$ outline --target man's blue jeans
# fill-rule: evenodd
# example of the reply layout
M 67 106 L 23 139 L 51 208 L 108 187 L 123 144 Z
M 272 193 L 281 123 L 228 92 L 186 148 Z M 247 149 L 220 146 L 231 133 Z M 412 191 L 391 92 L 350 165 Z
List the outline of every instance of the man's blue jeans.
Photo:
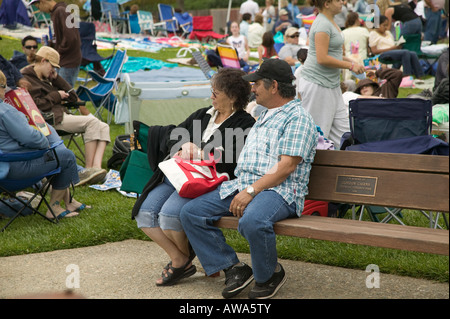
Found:
M 57 69 L 60 76 L 73 87 L 75 87 L 75 83 L 76 83 L 80 68 L 79 67 L 73 68 L 60 67 L 62 68 L 58 69 Z
M 403 66 L 403 75 L 413 75 L 417 77 L 422 77 L 424 74 L 423 68 L 420 64 L 417 54 L 414 52 L 402 49 L 400 50 L 392 50 L 381 53 L 380 58 L 381 60 L 385 60 L 392 61 L 392 64 L 396 62 L 401 61 L 401 65 Z
M 434 12 L 429 8 L 425 8 L 426 21 L 425 28 L 424 36 L 424 40 L 429 41 L 431 41 L 433 44 L 437 43 L 437 42 L 439 38 L 442 21 L 441 20 L 441 10 Z
M 219 196 L 219 188 L 189 202 L 182 208 L 180 217 L 185 232 L 207 275 L 210 275 L 240 262 L 235 252 L 227 243 L 222 231 L 212 224 L 223 216 L 232 216 L 228 209 L 236 193 L 222 200 Z M 257 282 L 262 283 L 270 279 L 274 272 L 277 264 L 276 236 L 273 230 L 273 224 L 278 221 L 292 217 L 296 217 L 296 203 L 289 205 L 281 196 L 274 191 L 268 190 L 260 193 L 251 201 L 244 211 L 244 215 L 239 220 L 238 230 L 249 243 L 254 277 Z

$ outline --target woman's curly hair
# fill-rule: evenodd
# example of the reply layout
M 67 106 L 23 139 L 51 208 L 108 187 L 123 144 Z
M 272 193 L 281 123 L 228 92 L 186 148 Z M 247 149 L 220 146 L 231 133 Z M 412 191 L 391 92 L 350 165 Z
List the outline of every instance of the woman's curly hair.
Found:
M 233 108 L 237 111 L 244 110 L 248 103 L 250 98 L 251 91 L 251 87 L 250 83 L 241 77 L 247 74 L 240 69 L 228 68 L 221 68 L 217 74 L 215 74 L 211 80 L 211 86 L 215 89 L 219 91 L 224 92 L 230 99 L 234 100 Z

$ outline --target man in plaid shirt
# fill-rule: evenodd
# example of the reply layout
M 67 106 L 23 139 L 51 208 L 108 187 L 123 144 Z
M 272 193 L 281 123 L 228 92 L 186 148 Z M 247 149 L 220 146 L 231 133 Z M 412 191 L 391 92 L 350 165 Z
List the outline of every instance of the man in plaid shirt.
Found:
M 287 279 L 284 269 L 277 261 L 276 238 L 273 228 L 275 222 L 288 218 L 300 216 L 303 209 L 304 198 L 307 193 L 307 186 L 318 138 L 316 127 L 311 116 L 303 108 L 300 101 L 294 99 L 296 92 L 291 68 L 285 61 L 277 59 L 269 59 L 264 61 L 255 73 L 243 77 L 254 84 L 252 90 L 255 94 L 257 103 L 268 108 L 261 115 L 250 131 L 239 158 L 235 173 L 238 178 L 223 183 L 218 189 L 197 198 L 184 206 L 181 212 L 181 220 L 185 231 L 194 250 L 208 276 L 224 269 L 226 275 L 225 288 L 221 294 L 227 299 L 237 295 L 255 279 L 256 283 L 249 293 L 249 298 L 272 298 Z M 249 266 L 240 262 L 235 252 L 226 242 L 221 230 L 213 225 L 214 221 L 231 214 L 240 218 L 238 230 L 249 241 L 253 270 Z

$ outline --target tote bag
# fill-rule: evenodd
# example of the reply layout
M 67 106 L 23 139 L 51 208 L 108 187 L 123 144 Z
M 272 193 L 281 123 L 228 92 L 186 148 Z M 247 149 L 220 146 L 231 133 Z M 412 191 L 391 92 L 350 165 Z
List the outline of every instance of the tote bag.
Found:
M 194 198 L 211 191 L 215 189 L 224 181 L 229 180 L 229 175 L 226 173 L 217 173 L 216 168 L 216 163 L 212 157 L 211 157 L 209 161 L 200 161 L 182 160 L 179 156 L 175 156 L 167 160 L 160 162 L 158 166 L 173 185 L 181 197 L 190 198 Z

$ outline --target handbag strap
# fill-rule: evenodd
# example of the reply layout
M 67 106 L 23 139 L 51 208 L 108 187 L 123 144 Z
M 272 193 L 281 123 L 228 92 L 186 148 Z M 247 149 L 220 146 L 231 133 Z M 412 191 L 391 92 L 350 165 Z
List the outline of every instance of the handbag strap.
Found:
M 217 175 L 216 171 L 215 166 L 209 165 L 208 166 L 204 165 L 204 166 L 208 167 L 211 173 L 212 177 L 209 176 L 198 170 L 190 164 L 198 165 L 197 164 L 191 163 L 189 162 L 191 161 L 179 161 L 181 162 L 176 161 L 177 165 L 178 165 L 185 171 L 191 173 L 196 173 L 202 175 L 205 179 L 210 180 L 217 179 Z

